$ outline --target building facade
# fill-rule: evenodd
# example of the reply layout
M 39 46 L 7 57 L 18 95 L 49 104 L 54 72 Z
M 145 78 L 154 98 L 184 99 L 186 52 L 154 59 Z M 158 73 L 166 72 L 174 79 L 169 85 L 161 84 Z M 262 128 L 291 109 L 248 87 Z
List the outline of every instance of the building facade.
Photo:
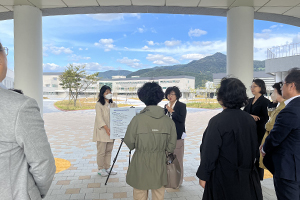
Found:
M 253 77 L 254 79 L 258 78 L 263 80 L 265 82 L 267 91 L 269 92 L 273 91 L 272 85 L 273 86 L 275 82 L 275 76 L 271 74 L 267 74 L 267 73 L 263 71 L 261 72 L 253 72 Z M 213 74 L 213 86 L 217 88 L 219 86 L 221 81 L 223 77 L 227 77 L 226 73 L 215 73 L 217 74 Z M 246 89 L 249 90 L 249 88 Z
M 108 79 L 101 79 L 99 82 L 99 86 L 102 87 L 103 85 L 107 85 L 111 87 L 113 91 L 114 94 L 123 95 L 127 96 L 127 95 L 136 97 L 138 89 L 143 86 L 144 83 L 149 82 L 155 82 L 159 84 L 162 88 L 164 92 L 169 87 L 176 86 L 180 89 L 183 98 L 191 98 L 194 96 L 191 92 L 191 90 L 195 89 L 195 77 L 187 76 L 169 76 L 165 77 L 142 77 L 130 78 Z
M 97 95 L 100 89 L 104 84 L 112 88 L 112 91 L 114 95 L 128 96 L 137 97 L 137 91 L 144 83 L 153 81 L 157 83 L 161 86 L 164 92 L 168 87 L 176 86 L 180 89 L 183 98 L 190 98 L 194 95 L 191 92 L 191 90 L 195 89 L 195 77 L 187 76 L 171 76 L 167 77 L 145 77 L 127 78 L 121 77 L 123 78 L 119 78 L 114 77 L 114 79 L 101 79 L 95 84 L 89 86 L 84 92 L 80 93 L 80 96 L 85 97 L 93 96 Z M 51 97 L 66 98 L 69 96 L 67 90 L 63 89 L 60 85 L 59 77 L 63 72 L 44 72 L 43 75 L 43 96 L 51 98 Z

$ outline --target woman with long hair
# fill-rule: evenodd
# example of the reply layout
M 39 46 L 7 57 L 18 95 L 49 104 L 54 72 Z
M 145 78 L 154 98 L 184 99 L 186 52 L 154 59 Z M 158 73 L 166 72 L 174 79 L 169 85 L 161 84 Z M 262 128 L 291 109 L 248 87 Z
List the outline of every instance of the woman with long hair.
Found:
M 98 174 L 102 176 L 108 176 L 109 170 L 110 172 L 111 153 L 113 149 L 114 141 L 113 139 L 110 139 L 110 108 L 114 108 L 117 107 L 117 104 L 113 102 L 112 97 L 111 88 L 105 85 L 101 87 L 99 95 L 99 99 L 95 107 L 96 111 L 95 124 L 94 126 L 93 141 L 97 143 L 97 156 Z M 112 169 L 111 174 L 113 175 L 118 173 Z

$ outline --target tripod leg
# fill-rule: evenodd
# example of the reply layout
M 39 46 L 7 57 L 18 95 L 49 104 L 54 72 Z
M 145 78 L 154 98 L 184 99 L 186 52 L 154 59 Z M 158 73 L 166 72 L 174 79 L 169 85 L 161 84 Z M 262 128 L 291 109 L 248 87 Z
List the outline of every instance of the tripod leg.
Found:
M 108 180 L 110 176 L 112 170 L 116 161 L 121 148 L 123 143 L 123 139 L 121 139 L 121 143 L 119 147 L 118 151 L 113 161 L 113 163 L 110 169 L 110 171 L 106 180 L 105 185 L 107 185 Z

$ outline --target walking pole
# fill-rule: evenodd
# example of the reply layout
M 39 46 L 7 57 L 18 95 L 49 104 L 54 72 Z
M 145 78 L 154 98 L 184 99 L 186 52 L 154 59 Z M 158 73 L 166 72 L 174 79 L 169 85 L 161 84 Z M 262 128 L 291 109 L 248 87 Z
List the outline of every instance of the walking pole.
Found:
M 113 161 L 112 168 L 111 166 L 110 171 L 106 180 L 105 185 L 107 185 L 108 180 L 110 176 L 112 170 L 116 161 L 121 148 L 123 143 L 124 138 L 121 139 L 121 144 L 120 145 L 117 153 Z

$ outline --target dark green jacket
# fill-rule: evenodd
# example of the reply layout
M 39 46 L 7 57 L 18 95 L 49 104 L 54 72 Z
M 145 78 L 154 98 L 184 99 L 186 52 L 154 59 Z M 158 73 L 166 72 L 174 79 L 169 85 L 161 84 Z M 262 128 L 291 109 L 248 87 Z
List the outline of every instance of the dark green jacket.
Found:
M 156 106 L 148 106 L 134 117 L 128 126 L 124 141 L 130 150 L 136 149 L 127 173 L 126 180 L 127 183 L 134 188 L 142 190 L 154 189 L 158 189 L 167 184 L 166 157 L 165 151 L 173 152 L 176 146 L 177 136 L 175 125 L 173 121 L 164 114 L 163 108 Z

